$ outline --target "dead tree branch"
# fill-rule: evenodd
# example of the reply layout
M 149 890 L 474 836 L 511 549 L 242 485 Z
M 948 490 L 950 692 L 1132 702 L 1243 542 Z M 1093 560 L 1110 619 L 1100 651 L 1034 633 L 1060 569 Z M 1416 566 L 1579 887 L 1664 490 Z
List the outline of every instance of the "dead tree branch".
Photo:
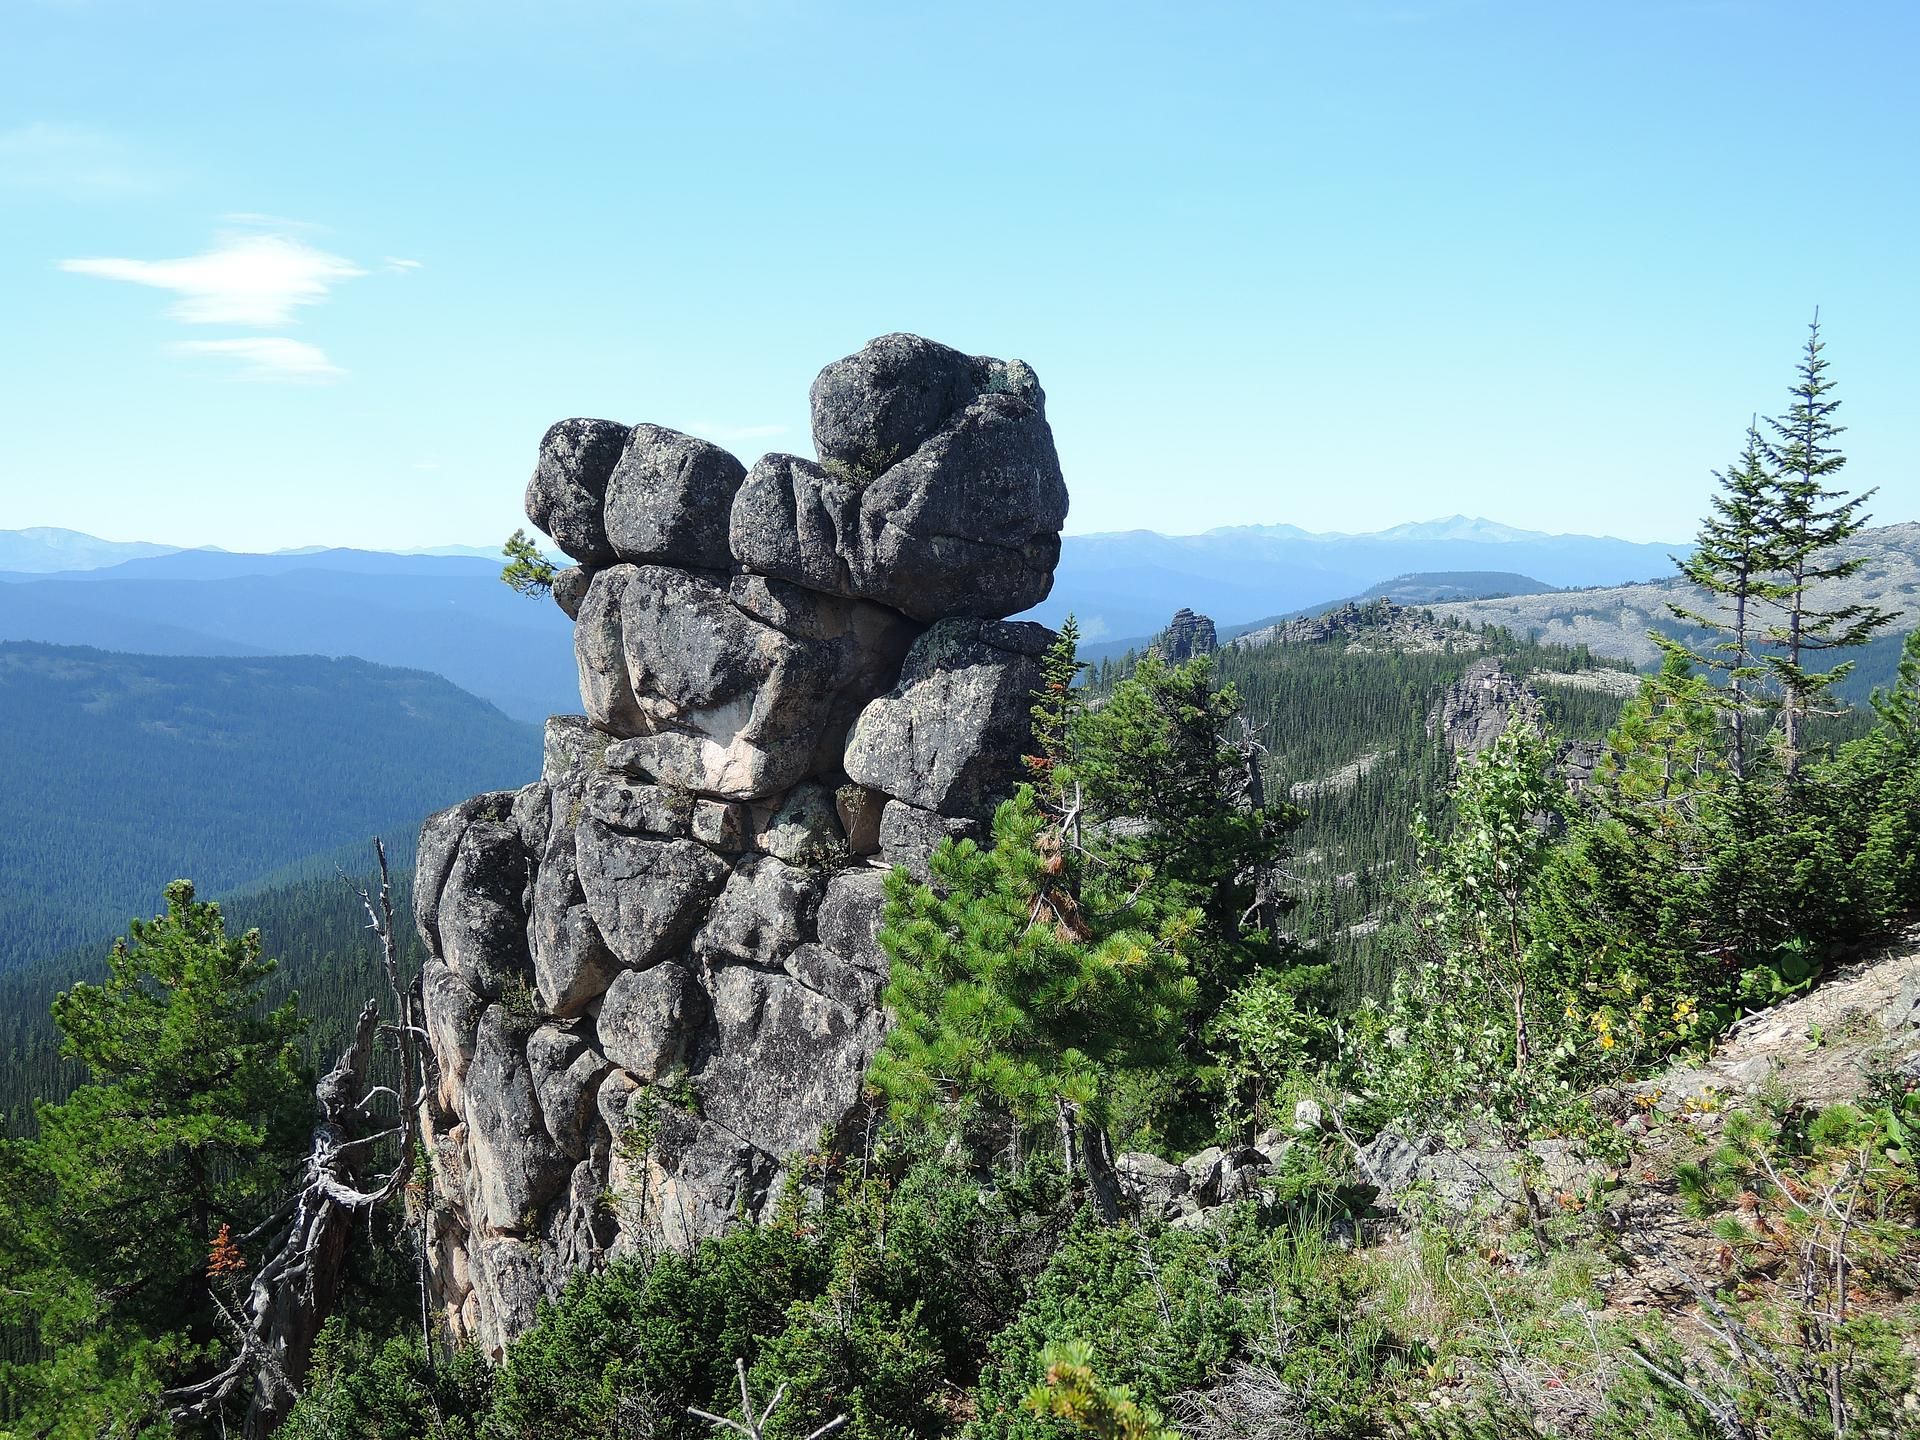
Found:
M 731 1431 L 747 1440 L 763 1440 L 765 1427 L 786 1394 L 786 1386 L 783 1382 L 757 1416 L 750 1394 L 744 1359 L 736 1358 L 736 1371 L 741 1399 L 742 1420 L 737 1420 L 692 1406 L 688 1407 L 689 1413 L 715 1426 Z M 805 1440 L 821 1440 L 843 1427 L 849 1418 L 843 1413 L 812 1431 Z
M 374 839 L 379 875 L 377 891 L 355 887 L 379 944 L 396 1024 L 382 1024 L 380 1002 L 370 999 L 359 1014 L 352 1039 L 332 1069 L 315 1084 L 316 1118 L 307 1159 L 295 1189 L 267 1222 L 244 1238 L 255 1239 L 280 1220 L 264 1259 L 236 1313 L 222 1306 L 236 1333 L 239 1351 L 220 1372 L 195 1384 L 164 1392 L 161 1401 L 176 1424 L 200 1422 L 222 1415 L 244 1386 L 250 1387 L 242 1433 L 246 1440 L 264 1440 L 291 1408 L 309 1367 L 314 1341 L 337 1300 L 354 1220 L 404 1192 L 417 1161 L 419 1109 L 426 1077 L 418 1045 L 420 994 L 418 983 L 402 986 L 387 857 L 382 841 Z M 379 1040 L 385 1039 L 399 1052 L 400 1089 L 372 1080 Z M 374 1143 L 398 1138 L 398 1153 L 390 1171 L 369 1177 L 365 1172 Z M 376 1116 L 372 1103 L 384 1095 L 398 1102 L 398 1117 Z

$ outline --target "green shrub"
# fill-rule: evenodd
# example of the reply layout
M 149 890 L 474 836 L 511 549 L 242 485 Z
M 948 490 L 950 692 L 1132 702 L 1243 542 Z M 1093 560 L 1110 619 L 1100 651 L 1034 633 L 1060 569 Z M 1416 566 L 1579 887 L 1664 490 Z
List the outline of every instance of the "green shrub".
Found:
M 1311 1399 L 1315 1435 L 1366 1434 L 1388 1405 L 1389 1338 L 1380 1319 L 1363 1314 L 1364 1280 L 1350 1258 L 1331 1248 L 1317 1231 L 1271 1224 L 1249 1202 L 1227 1213 L 1220 1229 L 1104 1226 L 1083 1213 L 1015 1320 L 995 1340 L 975 1398 L 978 1409 L 972 1433 L 984 1440 L 1039 1440 L 1060 1435 L 1059 1421 L 1038 1416 L 1022 1402 L 1045 1378 L 1044 1352 L 1051 1343 L 1085 1345 L 1086 1361 L 1104 1384 L 1124 1386 L 1141 1406 L 1164 1412 L 1176 1395 L 1206 1388 L 1238 1357 L 1259 1356 L 1286 1383 Z

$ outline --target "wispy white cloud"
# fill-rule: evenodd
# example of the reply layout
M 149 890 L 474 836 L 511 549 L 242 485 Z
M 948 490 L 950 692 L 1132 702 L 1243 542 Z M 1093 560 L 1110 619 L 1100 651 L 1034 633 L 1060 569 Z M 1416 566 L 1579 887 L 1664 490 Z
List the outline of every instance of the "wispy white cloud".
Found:
M 236 378 L 252 380 L 322 382 L 338 379 L 347 372 L 334 364 L 319 347 L 286 337 L 249 337 L 231 339 L 176 342 L 171 348 L 177 354 L 231 360 L 237 364 Z
M 109 200 L 144 197 L 158 193 L 172 184 L 172 173 L 113 135 L 83 127 L 36 120 L 0 131 L 0 190 L 33 193 L 79 200 Z
M 418 260 L 389 256 L 383 259 L 382 269 L 388 273 L 408 274 L 423 268 L 423 262 Z
M 323 301 L 335 285 L 368 273 L 355 263 L 283 234 L 231 234 L 220 237 L 213 248 L 195 256 L 164 260 L 82 258 L 59 261 L 62 271 L 111 279 L 172 291 L 180 297 L 169 309 L 174 318 L 193 324 L 229 324 L 264 328 L 291 323 L 295 309 Z

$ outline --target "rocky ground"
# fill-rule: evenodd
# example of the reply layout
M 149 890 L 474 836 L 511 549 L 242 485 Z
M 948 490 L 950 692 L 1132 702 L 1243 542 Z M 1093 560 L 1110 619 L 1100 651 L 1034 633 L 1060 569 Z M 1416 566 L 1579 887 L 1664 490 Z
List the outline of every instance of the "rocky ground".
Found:
M 1818 1181 L 1782 1161 L 1778 1193 L 1726 1193 L 1703 1202 L 1685 1178 L 1718 1151 L 1741 1117 L 1808 1117 L 1843 1103 L 1867 1113 L 1894 1087 L 1920 1085 L 1920 926 L 1890 946 L 1834 971 L 1810 992 L 1740 1021 L 1706 1053 L 1676 1061 L 1645 1082 L 1592 1097 L 1617 1130 L 1609 1155 L 1568 1140 L 1534 1142 L 1530 1154 L 1390 1129 L 1361 1146 L 1349 1142 L 1334 1100 L 1299 1102 L 1291 1126 L 1235 1150 L 1208 1149 L 1178 1165 L 1145 1154 L 1119 1156 L 1119 1171 L 1142 1216 L 1184 1226 L 1213 1224 L 1236 1199 L 1268 1193 L 1297 1145 L 1347 1161 L 1354 1176 L 1377 1192 L 1366 1213 L 1334 1224 L 1335 1237 L 1365 1269 L 1396 1330 L 1434 1355 L 1422 1412 L 1475 1409 L 1492 1394 L 1550 1435 L 1583 1436 L 1623 1371 L 1637 1366 L 1630 1336 L 1675 1336 L 1695 1384 L 1740 1385 L 1716 1344 L 1730 1315 L 1759 1330 L 1773 1305 L 1788 1309 L 1803 1299 L 1791 1211 L 1820 1204 Z M 1920 1335 L 1920 1235 L 1895 1229 L 1893 1242 L 1848 1277 L 1846 1302 L 1853 1316 L 1880 1316 L 1905 1327 L 1910 1353 Z M 1896 1408 L 1920 1434 L 1920 1393 L 1898 1398 Z M 1522 1171 L 1532 1176 L 1540 1214 L 1529 1214 Z M 1864 1203 L 1853 1220 L 1865 1235 L 1870 1219 Z

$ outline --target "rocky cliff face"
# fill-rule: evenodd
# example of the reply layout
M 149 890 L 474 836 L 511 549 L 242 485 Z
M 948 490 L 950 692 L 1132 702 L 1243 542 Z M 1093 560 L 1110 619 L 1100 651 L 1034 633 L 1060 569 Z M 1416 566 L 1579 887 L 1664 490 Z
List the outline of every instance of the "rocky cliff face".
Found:
M 1163 635 L 1160 646 L 1169 662 L 1178 665 L 1198 655 L 1212 654 L 1218 647 L 1216 624 L 1211 618 L 1184 607 L 1176 612 Z
M 573 620 L 584 715 L 549 720 L 542 779 L 519 791 L 481 795 L 429 819 L 419 845 L 415 915 L 426 950 L 425 1007 L 438 1077 L 423 1119 L 434 1162 L 432 1279 L 454 1332 L 496 1351 L 576 1269 L 640 1247 L 684 1247 L 765 1212 L 793 1159 L 848 1128 L 861 1104 L 861 1078 L 884 1033 L 884 958 L 876 941 L 888 868 L 917 869 L 945 835 L 976 835 L 1016 779 L 1049 630 L 1001 619 L 1046 597 L 1068 503 L 1038 382 L 1029 368 L 894 334 L 821 371 L 810 396 L 818 461 L 770 454 L 748 469 L 718 446 L 659 426 L 574 418 L 548 430 L 527 495 L 527 514 L 578 564 L 557 576 L 553 596 Z
M 1508 672 L 1499 657 L 1491 656 L 1474 661 L 1456 682 L 1449 686 L 1430 709 L 1426 723 L 1427 735 L 1440 737 L 1457 759 L 1468 759 L 1493 745 L 1517 713 L 1534 729 L 1545 729 L 1546 722 L 1540 696 L 1532 683 Z M 1562 740 L 1554 753 L 1553 768 L 1577 795 L 1591 784 L 1604 755 L 1605 745 L 1592 739 Z M 1635 677 L 1611 671 L 1583 673 L 1579 680 L 1605 676 L 1638 688 Z M 1616 683 L 1588 686 L 1620 692 Z M 1568 677 L 1547 675 L 1541 678 L 1565 681 Z

